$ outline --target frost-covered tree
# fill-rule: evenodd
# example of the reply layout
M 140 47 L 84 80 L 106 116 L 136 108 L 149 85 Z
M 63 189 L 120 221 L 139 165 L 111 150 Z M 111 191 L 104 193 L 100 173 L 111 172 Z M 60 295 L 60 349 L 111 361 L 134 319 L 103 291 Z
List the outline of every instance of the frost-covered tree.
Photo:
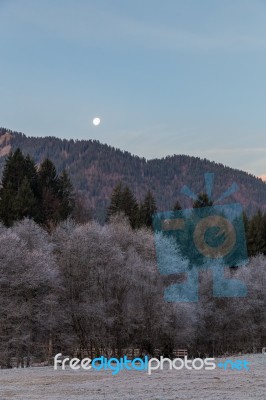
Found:
M 56 253 L 60 268 L 65 289 L 63 296 L 64 311 L 67 331 L 79 349 L 90 353 L 91 348 L 95 348 L 99 352 L 104 349 L 122 354 L 122 349 L 130 346 L 140 348 L 143 353 L 152 353 L 154 349 L 160 347 L 167 348 L 167 338 L 171 338 L 172 347 L 183 340 L 186 335 L 192 336 L 191 326 L 188 322 L 191 318 L 185 316 L 184 309 L 189 309 L 188 305 L 183 304 L 175 305 L 165 303 L 163 296 L 163 280 L 157 269 L 155 254 L 153 234 L 146 228 L 137 231 L 133 230 L 126 220 L 117 215 L 111 219 L 110 223 L 103 227 L 94 222 L 81 226 L 74 226 L 70 222 L 59 225 L 54 234 L 54 239 L 56 243 Z M 176 330 L 178 326 L 178 335 Z
M 48 345 L 47 338 L 56 324 L 54 313 L 56 301 L 55 290 L 59 283 L 59 278 L 54 257 L 52 251 L 52 246 L 45 232 L 32 221 L 26 220 L 10 229 L 0 232 L 0 340 L 1 366 L 9 366 L 11 357 L 16 357 L 18 364 L 24 362 L 24 357 L 27 357 L 29 363 L 31 355 L 38 354 L 46 355 Z

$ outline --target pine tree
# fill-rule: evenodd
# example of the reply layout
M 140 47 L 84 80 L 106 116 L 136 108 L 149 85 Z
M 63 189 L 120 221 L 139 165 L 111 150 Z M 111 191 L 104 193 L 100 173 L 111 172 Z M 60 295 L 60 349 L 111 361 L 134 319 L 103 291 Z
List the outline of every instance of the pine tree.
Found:
M 14 191 L 12 192 L 17 193 L 18 190 L 24 178 L 26 170 L 25 159 L 20 149 L 17 149 L 14 153 L 10 153 L 10 154 L 7 158 L 4 169 L 3 173 L 2 182 L 2 189 L 5 190 L 6 186 L 9 185 L 9 189 Z
M 139 216 L 140 222 L 139 220 L 140 225 L 144 225 L 148 227 L 152 227 L 152 217 L 154 213 L 155 213 L 157 209 L 155 200 L 150 190 L 149 190 L 146 195 L 143 202 L 140 206 Z
M 11 226 L 14 221 L 21 219 L 26 216 L 30 216 L 37 220 L 38 209 L 37 205 L 38 191 L 38 182 L 36 169 L 33 160 L 31 160 L 29 156 L 24 157 L 20 149 L 18 149 L 13 153 L 11 153 L 7 158 L 3 173 L 2 186 L 0 193 L 0 218 L 6 226 Z M 28 210 L 30 206 L 31 211 Z M 33 203 L 35 207 L 33 208 Z
M 37 202 L 36 198 L 30 186 L 30 184 L 26 176 L 25 176 L 18 190 L 17 196 L 16 197 L 14 201 L 14 208 L 16 211 L 15 219 L 20 220 L 24 218 L 24 217 L 33 218 L 36 216 Z
M 136 228 L 138 225 L 138 221 L 139 209 L 138 204 L 135 197 L 127 185 L 123 191 L 121 201 L 121 211 L 128 217 L 130 224 L 132 228 Z
M 58 177 L 54 164 L 47 158 L 41 165 L 38 172 L 33 160 L 27 155 L 25 158 L 19 148 L 13 153 L 11 153 L 7 158 L 3 173 L 2 186 L 0 193 L 0 220 L 7 226 L 12 226 L 13 222 L 28 217 L 33 219 L 38 223 L 48 226 L 59 221 L 67 218 L 71 213 L 74 207 L 73 189 L 69 177 L 65 171 Z
M 182 208 L 178 200 L 177 200 L 175 204 L 174 203 L 173 211 L 177 211 L 182 210 Z
M 40 166 L 38 173 L 39 184 L 41 189 L 41 222 L 47 226 L 49 226 L 54 222 L 59 220 L 59 214 L 60 202 L 58 194 L 59 186 L 59 179 L 57 175 L 56 169 L 53 163 L 49 159 L 45 159 Z
M 42 188 L 48 188 L 52 190 L 55 194 L 58 190 L 58 182 L 59 180 L 57 174 L 56 169 L 52 161 L 48 159 L 45 159 L 41 164 L 38 173 L 38 177 L 40 184 Z
M 12 184 L 10 181 L 6 182 L 5 186 L 6 187 L 1 189 L 0 210 L 0 219 L 3 223 L 4 225 L 8 227 L 12 226 L 12 225 L 16 218 L 15 211 L 15 197 L 16 195 L 13 189 Z
M 111 197 L 111 202 L 108 208 L 107 213 L 107 220 L 109 220 L 112 215 L 119 213 L 123 213 L 129 220 L 130 224 L 132 228 L 136 228 L 138 225 L 138 217 L 139 211 L 137 202 L 131 190 L 126 186 L 123 190 L 122 183 L 119 183 L 115 188 Z
M 112 194 L 111 199 L 110 205 L 107 210 L 107 221 L 109 220 L 111 216 L 119 212 L 122 212 L 122 205 L 121 207 L 122 202 L 122 198 L 123 192 L 122 187 L 122 183 L 120 182 L 114 189 Z
M 205 193 L 200 193 L 198 196 L 197 200 L 193 203 L 193 208 L 199 208 L 211 206 L 213 205 L 213 201 L 209 199 L 207 194 Z
M 266 216 L 265 212 L 262 216 L 261 229 L 261 235 L 263 243 L 261 248 L 261 252 L 265 255 L 266 255 Z
M 60 201 L 59 218 L 61 220 L 67 219 L 70 216 L 74 209 L 74 202 L 73 187 L 69 177 L 65 170 L 64 170 L 59 177 L 58 182 L 58 196 Z
M 249 220 L 248 224 L 247 233 L 247 241 L 248 253 L 250 256 L 254 256 L 259 253 L 265 253 L 266 247 L 266 238 L 265 234 L 266 232 L 265 228 L 266 228 L 265 222 L 266 224 L 265 217 L 260 210 Z
M 30 185 L 30 187 L 34 194 L 39 200 L 40 198 L 40 194 L 41 194 L 40 190 L 38 177 L 37 168 L 34 162 L 30 157 L 31 156 L 27 155 L 24 160 L 24 164 L 25 168 L 24 177 L 26 177 Z

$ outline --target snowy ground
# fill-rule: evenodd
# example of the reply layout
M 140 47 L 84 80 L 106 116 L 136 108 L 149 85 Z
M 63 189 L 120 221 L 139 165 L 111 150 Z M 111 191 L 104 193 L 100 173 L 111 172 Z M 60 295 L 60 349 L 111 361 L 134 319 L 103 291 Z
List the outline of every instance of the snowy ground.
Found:
M 5 370 L 0 370 L 0 400 L 7 400 L 13 399 L 28 400 L 99 400 L 103 399 L 112 400 L 120 399 L 171 400 L 177 399 L 188 400 L 226 400 L 230 399 L 239 400 L 266 400 L 266 355 L 258 354 L 256 355 L 247 355 L 241 358 L 250 362 L 250 371 L 225 371 L 218 368 L 212 371 L 190 371 L 186 370 L 176 371 L 155 371 L 149 376 L 147 372 L 123 371 L 113 377 L 110 371 L 84 371 L 60 370 L 56 371 L 51 367 Z

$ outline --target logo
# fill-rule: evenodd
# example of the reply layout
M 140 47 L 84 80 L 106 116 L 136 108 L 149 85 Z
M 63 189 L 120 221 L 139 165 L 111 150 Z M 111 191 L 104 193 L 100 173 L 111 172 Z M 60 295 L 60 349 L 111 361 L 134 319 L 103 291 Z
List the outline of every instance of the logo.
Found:
M 225 268 L 245 265 L 248 259 L 242 210 L 240 203 L 223 204 L 216 204 L 235 192 L 238 188 L 234 182 L 217 200 L 212 201 L 212 193 L 214 174 L 206 172 L 205 181 L 207 198 L 211 201 L 211 206 L 156 213 L 153 217 L 153 227 L 155 234 L 155 242 L 158 270 L 163 275 L 173 275 L 186 273 L 186 281 L 169 285 L 165 290 L 164 297 L 167 302 L 177 302 L 184 301 L 189 302 L 198 301 L 199 268 L 209 268 L 213 274 L 213 297 L 245 297 L 247 292 L 245 284 L 238 280 L 225 278 Z M 195 201 L 199 198 L 185 185 L 181 191 Z
M 112 371 L 112 375 L 116 375 L 123 370 L 132 371 L 147 371 L 150 376 L 153 371 L 166 369 L 179 371 L 185 368 L 190 371 L 195 370 L 213 370 L 217 367 L 226 370 L 245 370 L 250 371 L 249 362 L 245 360 L 226 360 L 217 364 L 216 363 L 214 358 L 203 358 L 188 359 L 188 357 L 171 359 L 160 356 L 160 358 L 147 358 L 149 357 L 129 359 L 125 356 L 120 358 L 107 358 L 103 356 L 93 359 L 87 358 L 81 359 L 75 358 L 63 357 L 61 352 L 54 356 L 54 370 L 60 368 L 65 371 L 66 365 L 73 370 L 83 370 L 87 371 L 91 370 L 102 371 Z

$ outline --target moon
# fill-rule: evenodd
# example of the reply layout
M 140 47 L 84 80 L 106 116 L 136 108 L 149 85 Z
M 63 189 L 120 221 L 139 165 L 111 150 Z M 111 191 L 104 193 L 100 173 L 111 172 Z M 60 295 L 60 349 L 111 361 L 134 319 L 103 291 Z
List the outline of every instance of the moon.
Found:
M 96 118 L 93 118 L 92 122 L 94 126 L 98 126 L 99 125 L 101 121 L 99 117 L 94 117 Z

